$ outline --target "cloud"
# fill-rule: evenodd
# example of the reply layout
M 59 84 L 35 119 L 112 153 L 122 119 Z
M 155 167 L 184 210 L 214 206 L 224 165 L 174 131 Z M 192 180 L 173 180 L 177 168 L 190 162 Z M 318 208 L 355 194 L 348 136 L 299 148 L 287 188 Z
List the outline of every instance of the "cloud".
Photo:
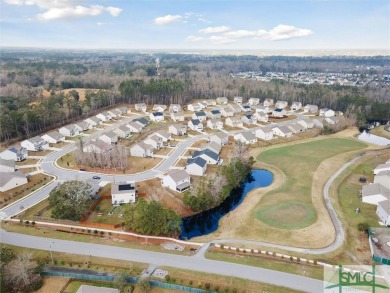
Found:
M 236 40 L 226 37 L 222 36 L 214 36 L 214 35 L 209 38 L 209 39 L 212 43 L 219 44 L 227 44 L 236 42 Z
M 81 3 L 79 2 L 84 2 L 84 0 L 4 0 L 5 3 L 12 5 L 28 5 L 30 6 L 35 5 L 41 8 L 47 9 L 56 8 L 62 8 L 74 6 L 75 6 Z
M 267 33 L 265 37 L 270 40 L 276 41 L 278 40 L 282 40 L 294 38 L 307 36 L 313 34 L 312 30 L 307 29 L 297 28 L 293 26 L 280 24 L 272 29 Z
M 183 17 L 180 15 L 165 15 L 167 16 L 158 17 L 154 19 L 154 23 L 158 25 L 162 25 L 174 22 L 179 20 Z
M 208 27 L 204 29 L 199 30 L 200 33 L 210 34 L 226 32 L 227 31 L 230 29 L 228 26 L 219 26 L 215 27 Z
M 195 42 L 203 41 L 204 39 L 205 38 L 201 37 L 190 35 L 191 36 L 187 36 L 186 41 Z

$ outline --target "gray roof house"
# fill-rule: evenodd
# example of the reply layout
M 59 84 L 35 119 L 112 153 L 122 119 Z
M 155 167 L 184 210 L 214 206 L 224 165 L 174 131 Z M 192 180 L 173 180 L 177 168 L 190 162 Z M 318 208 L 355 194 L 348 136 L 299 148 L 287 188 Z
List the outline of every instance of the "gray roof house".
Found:
M 117 144 L 118 140 L 118 134 L 112 131 L 108 131 L 110 132 L 103 133 L 99 138 L 101 140 L 107 143 L 112 144 Z
M 209 149 L 218 154 L 221 152 L 222 146 L 216 142 L 212 141 L 212 142 L 205 143 L 201 145 L 200 150 L 202 150 Z
M 149 157 L 153 156 L 154 151 L 154 147 L 151 145 L 147 144 L 143 142 L 140 142 L 134 145 L 130 148 L 130 152 L 131 156 L 140 157 Z
M 228 142 L 228 135 L 225 133 L 221 132 L 219 133 L 218 133 L 211 135 L 209 141 L 211 142 L 215 142 L 221 145 L 226 145 Z
M 197 158 L 191 158 L 187 160 L 187 165 L 185 168 L 188 174 L 198 176 L 203 176 L 205 173 L 207 169 L 207 163 L 204 159 L 200 157 L 195 157 Z
M 71 125 L 67 125 L 60 128 L 59 129 L 58 131 L 63 135 L 65 136 L 72 137 L 79 135 L 79 131 L 77 127 L 73 124 L 69 124 Z
M 133 122 L 129 122 L 129 123 L 125 125 L 132 133 L 136 133 L 141 132 L 141 131 L 143 127 L 141 123 Z
M 84 121 L 79 121 L 81 122 L 76 123 L 75 126 L 79 131 L 79 132 L 86 131 L 89 129 L 93 128 L 92 127 L 88 122 Z
M 182 192 L 188 190 L 190 187 L 190 176 L 185 170 L 181 170 L 175 169 L 170 171 L 165 175 L 161 181 L 162 186 L 166 187 L 178 192 Z
M 109 152 L 112 151 L 113 147 L 114 146 L 101 140 L 92 140 L 94 141 L 90 141 L 84 144 L 83 149 L 84 152 L 89 153 L 95 153 L 104 154 Z
M 112 131 L 119 136 L 121 138 L 126 139 L 130 137 L 131 136 L 131 132 L 130 128 L 126 127 L 128 126 L 122 125 Z
M 8 160 L 0 159 L 0 172 L 5 172 L 7 173 L 11 172 L 15 172 L 15 161 L 13 160 Z
M 25 175 L 20 171 L 16 171 L 14 172 L 0 172 L 0 192 L 4 192 L 20 186 L 26 184 L 28 181 Z
M 27 149 L 23 147 L 20 145 L 16 145 L 7 149 L 0 153 L 0 158 L 7 160 L 22 161 L 26 159 L 27 159 L 28 153 Z
M 54 143 L 52 144 L 58 143 L 65 140 L 65 139 L 64 135 L 63 135 L 57 131 L 54 131 L 47 133 L 41 136 L 42 138 L 43 139 L 49 143 Z
M 21 142 L 21 146 L 25 148 L 29 151 L 41 151 L 48 148 L 49 146 L 48 142 L 43 139 L 42 137 L 36 136 L 37 137 L 30 138 L 25 140 Z
M 200 157 L 204 159 L 209 164 L 219 164 L 220 162 L 220 158 L 218 154 L 213 151 L 209 149 L 205 149 L 200 151 L 195 151 L 192 157 L 193 158 Z

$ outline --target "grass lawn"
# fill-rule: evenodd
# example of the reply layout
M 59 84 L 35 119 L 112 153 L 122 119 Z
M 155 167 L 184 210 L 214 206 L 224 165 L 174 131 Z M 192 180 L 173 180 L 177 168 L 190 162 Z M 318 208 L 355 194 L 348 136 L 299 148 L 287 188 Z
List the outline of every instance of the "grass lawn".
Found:
M 84 132 L 86 134 L 92 134 L 96 132 L 96 130 L 94 129 L 90 129 Z
M 48 144 L 51 146 L 49 147 L 62 148 L 66 146 L 69 145 L 69 142 L 61 142 L 57 143 L 52 143 Z
M 179 159 L 175 165 L 177 167 L 185 167 L 187 164 L 187 160 L 185 159 L 180 159 L 180 161 Z
M 30 165 L 34 165 L 38 163 L 37 162 L 40 160 L 38 159 L 27 158 L 26 160 L 18 162 L 15 162 L 15 165 L 18 166 Z
M 206 139 L 203 139 L 199 140 L 193 143 L 190 147 L 197 148 L 199 148 L 202 144 L 207 143 L 207 140 Z
M 162 147 L 162 148 L 154 152 L 154 154 L 161 155 L 167 155 L 174 149 L 166 147 Z
M 384 125 L 380 125 L 380 126 L 373 128 L 375 129 L 370 130 L 370 133 L 376 135 L 384 137 L 390 139 L 390 132 L 385 130 L 385 126 Z
M 69 136 L 65 137 L 66 140 L 73 141 L 78 141 L 83 138 L 85 137 L 81 135 L 77 135 L 79 136 L 67 137 Z
M 115 225 L 123 222 L 123 219 L 118 217 L 118 216 L 122 211 L 122 206 L 114 207 L 113 207 L 110 199 L 103 199 L 96 208 L 94 212 L 92 213 L 86 221 L 91 222 L 109 224 Z M 110 212 L 114 213 L 111 215 L 107 214 Z
M 26 174 L 37 170 L 37 168 L 33 167 L 29 168 L 22 168 L 18 170 L 20 171 L 24 174 Z

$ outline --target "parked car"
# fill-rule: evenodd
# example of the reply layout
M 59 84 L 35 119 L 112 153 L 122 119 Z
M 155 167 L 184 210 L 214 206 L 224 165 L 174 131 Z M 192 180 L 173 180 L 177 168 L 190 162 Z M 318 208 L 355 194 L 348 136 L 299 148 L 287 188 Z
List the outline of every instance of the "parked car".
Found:
M 81 168 L 78 170 L 82 171 L 86 171 L 86 169 Z
M 101 177 L 94 175 L 96 176 L 91 177 L 94 179 L 98 179 L 96 180 L 101 179 Z

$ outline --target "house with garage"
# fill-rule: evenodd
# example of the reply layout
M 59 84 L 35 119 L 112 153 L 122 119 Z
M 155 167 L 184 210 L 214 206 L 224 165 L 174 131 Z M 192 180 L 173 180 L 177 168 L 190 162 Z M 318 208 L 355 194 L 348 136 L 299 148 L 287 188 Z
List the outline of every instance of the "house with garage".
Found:
M 162 186 L 178 192 L 183 192 L 189 189 L 191 185 L 190 184 L 190 175 L 184 170 L 175 169 L 170 171 L 165 175 L 161 181 Z
M 226 117 L 230 117 L 234 116 L 234 112 L 235 113 L 231 108 L 227 106 L 227 107 L 222 108 L 221 111 L 221 116 Z
M 275 108 L 284 109 L 288 107 L 288 103 L 289 102 L 280 100 L 276 102 L 275 107 Z
M 88 123 L 85 121 L 81 121 L 73 125 L 79 130 L 79 133 L 82 132 L 86 131 L 93 128 L 92 127 L 89 123 Z
M 153 156 L 154 152 L 154 147 L 151 145 L 147 144 L 143 142 L 140 142 L 134 145 L 130 148 L 130 152 L 131 156 L 138 157 L 149 157 Z
M 306 105 L 305 105 L 303 110 L 304 110 L 305 113 L 316 114 L 318 111 L 318 106 L 309 104 L 308 104 Z
M 135 110 L 139 112 L 145 112 L 147 111 L 147 107 L 146 103 L 139 103 L 135 104 Z
M 241 132 L 233 136 L 236 141 L 239 141 L 245 144 L 253 144 L 258 142 L 257 138 L 253 132 L 249 131 L 244 131 L 246 132 Z
M 87 153 L 91 153 L 104 154 L 108 153 L 114 149 L 113 145 L 105 142 L 101 140 L 93 140 L 88 142 L 83 145 L 83 152 Z
M 169 131 L 165 130 L 160 130 L 156 132 L 155 135 L 159 136 L 162 140 L 164 142 L 166 142 L 170 140 L 171 139 L 171 135 Z
M 312 129 L 314 126 L 314 124 L 312 120 L 310 119 L 301 119 L 297 121 L 297 123 L 304 127 L 306 129 Z
M 127 126 L 123 125 L 113 130 L 114 134 L 115 132 L 120 138 L 124 139 L 128 139 L 127 138 L 131 137 L 131 131 Z
M 170 125 L 168 129 L 168 132 L 171 134 L 179 136 L 186 135 L 187 131 L 187 126 L 183 124 L 172 124 L 174 125 Z
M 14 172 L 0 172 L 0 192 L 5 192 L 12 189 L 23 185 L 28 183 L 28 181 L 25 174 L 24 174 L 20 171 L 16 171 Z
M 135 119 L 134 118 L 133 122 L 139 123 L 142 127 L 143 128 L 150 124 L 150 121 L 143 117 Z
M 119 135 L 112 131 L 108 131 L 110 132 L 103 133 L 99 138 L 99 140 L 101 140 L 108 144 L 117 144 L 119 139 Z
M 58 143 L 65 141 L 65 137 L 60 133 L 57 131 L 53 131 L 42 135 L 42 139 L 43 139 L 49 143 L 55 144 Z
M 171 119 L 175 122 L 182 122 L 186 119 L 185 118 L 184 114 L 180 112 L 176 113 L 172 112 L 170 118 L 171 116 Z
M 378 205 L 379 202 L 384 201 L 390 199 L 390 190 L 388 189 L 384 186 L 378 183 L 374 183 L 363 186 L 363 187 L 361 191 L 362 199 L 363 202 L 370 204 Z
M 255 124 L 257 123 L 257 119 L 255 115 L 253 115 L 247 114 L 249 115 L 245 115 L 241 117 L 242 122 L 245 124 Z
M 382 171 L 378 173 L 374 176 L 374 183 L 376 183 L 380 184 L 390 190 L 390 170 L 386 170 L 388 171 Z
M 218 154 L 220 154 L 222 147 L 221 145 L 215 142 L 209 142 L 207 143 L 203 143 L 200 148 L 200 150 L 202 150 L 209 149 Z
M 331 117 L 326 117 L 325 120 L 329 125 L 334 125 L 340 122 L 338 118 L 334 116 L 329 116 Z
M 194 112 L 199 111 L 201 110 L 201 106 L 200 108 L 199 104 L 190 104 L 187 106 L 187 110 L 190 111 Z
M 100 119 L 102 122 L 106 122 L 110 120 L 112 120 L 112 116 L 106 111 L 101 113 L 100 113 L 95 116 Z
M 66 137 L 72 137 L 77 136 L 79 135 L 79 131 L 77 127 L 74 124 L 70 124 L 62 127 L 58 129 L 59 132 Z
M 220 110 L 216 109 L 212 109 L 214 110 L 208 111 L 206 112 L 206 116 L 210 118 L 211 119 L 220 119 L 222 115 Z
M 90 117 L 84 120 L 86 122 L 90 124 L 92 129 L 93 128 L 94 128 L 98 126 L 99 125 L 101 125 L 102 121 L 102 120 L 95 116 L 91 117 Z
M 218 97 L 216 100 L 217 103 L 221 105 L 226 105 L 228 103 L 228 99 L 225 97 Z
M 156 150 L 160 149 L 163 145 L 163 141 L 161 137 L 160 137 L 155 134 L 153 134 L 144 140 L 144 143 L 149 145 L 153 146 L 153 149 Z
M 181 112 L 182 108 L 180 104 L 171 104 L 169 107 L 169 112 L 172 113 L 177 113 Z
M 252 111 L 252 110 L 251 106 L 247 105 L 241 105 L 242 112 L 248 112 Z
M 266 98 L 263 103 L 264 106 L 269 107 L 274 105 L 274 100 L 269 98 Z
M 129 123 L 125 125 L 130 131 L 132 133 L 137 133 L 141 132 L 142 128 L 142 124 L 135 122 L 129 122 Z
M 136 201 L 136 197 L 137 193 L 136 186 L 134 182 L 121 182 L 119 183 L 113 183 L 112 182 L 111 187 L 112 205 L 118 205 L 128 203 L 135 203 Z
M 312 120 L 314 127 L 323 128 L 324 126 L 322 120 L 318 119 L 312 119 Z
M 228 135 L 225 133 L 221 132 L 219 133 L 218 133 L 211 135 L 209 141 L 211 142 L 215 142 L 221 145 L 226 145 L 228 142 Z
M 5 150 L 0 153 L 0 158 L 6 160 L 22 161 L 26 160 L 28 156 L 28 152 L 26 148 L 25 148 L 20 145 L 15 145 Z
M 201 110 L 205 109 L 208 105 L 206 102 L 198 102 L 198 104 Z
M 5 160 L 0 158 L 0 172 L 8 173 L 17 171 L 16 170 L 15 167 L 15 161 L 13 160 Z
M 322 108 L 324 109 L 320 109 L 319 116 L 322 117 L 328 117 L 335 116 L 335 112 L 333 110 L 326 108 Z
M 217 165 L 215 164 L 220 164 L 220 158 L 218 154 L 213 151 L 209 149 L 205 149 L 200 151 L 195 151 L 192 157 L 193 158 L 200 157 L 204 159 L 207 163 L 208 164 L 212 164 Z
M 30 138 L 25 140 L 21 142 L 21 146 L 25 148 L 29 151 L 41 151 L 49 148 L 49 146 L 48 142 L 43 139 L 42 137 L 36 136 L 37 137 Z
M 217 119 L 209 119 L 207 122 L 207 127 L 214 130 L 214 129 L 218 129 L 219 130 L 223 129 L 224 125 L 223 127 L 223 122 L 221 120 Z
M 164 112 L 167 108 L 167 106 L 165 105 L 159 104 L 155 104 L 153 107 L 153 111 L 158 112 Z
M 248 103 L 249 105 L 254 106 L 259 104 L 260 103 L 260 99 L 258 98 L 249 98 Z
M 231 104 L 227 107 L 230 107 L 236 115 L 236 113 L 241 113 L 242 111 L 242 109 L 240 105 L 236 104 Z
M 380 219 L 382 223 L 386 226 L 390 226 L 390 197 L 389 199 L 382 201 L 379 202 L 377 206 L 376 213 Z
M 306 128 L 305 128 L 301 125 L 297 123 L 292 123 L 294 124 L 290 124 L 286 126 L 291 130 L 293 134 L 302 133 L 300 132 L 305 132 L 306 130 Z
M 203 131 L 204 127 L 202 123 L 199 119 L 193 119 L 188 122 L 188 128 L 194 131 Z
M 197 119 L 201 121 L 201 122 L 206 121 L 207 117 L 206 119 L 206 113 L 203 111 L 197 111 L 199 112 L 195 112 L 192 116 L 192 119 Z
M 277 108 L 273 110 L 272 113 L 272 117 L 277 118 L 283 118 L 286 114 L 285 110 L 284 110 L 280 108 Z
M 197 158 L 191 158 L 187 160 L 187 164 L 185 168 L 186 172 L 190 175 L 200 176 L 204 176 L 206 172 L 207 168 L 207 163 L 204 159 L 200 157 L 195 157 Z
M 236 96 L 236 98 L 235 96 L 233 100 L 234 102 L 234 103 L 238 104 L 242 104 L 243 102 L 243 97 Z
M 117 109 L 112 109 L 107 111 L 110 115 L 112 119 L 118 119 L 121 115 L 121 111 L 120 111 Z
M 217 104 L 216 100 L 212 99 L 208 99 L 206 100 L 202 101 L 205 102 L 209 105 L 207 106 L 216 106 Z
M 164 114 L 161 112 L 154 112 L 150 114 L 150 120 L 154 122 L 159 122 L 164 121 Z
M 380 172 L 385 171 L 389 171 L 390 169 L 390 162 L 386 162 L 385 164 L 380 164 L 374 169 L 373 173 L 376 175 Z
M 128 108 L 129 107 L 124 106 L 117 109 L 121 112 L 121 115 L 125 115 L 129 113 L 130 112 L 132 111 Z
M 251 116 L 256 119 L 257 122 L 268 122 L 269 119 L 268 114 L 267 114 L 263 112 L 256 112 Z
M 225 119 L 225 124 L 231 127 L 239 127 L 239 128 L 243 127 L 243 123 L 241 119 L 237 117 L 229 117 Z
M 257 105 L 255 108 L 256 113 L 257 112 L 261 112 L 266 113 L 266 114 L 270 112 L 270 110 L 268 106 Z
M 269 140 L 273 139 L 273 132 L 272 128 L 268 127 L 263 127 L 256 129 L 255 133 L 256 137 L 265 140 Z
M 272 128 L 273 132 L 273 134 L 280 137 L 284 137 L 286 138 L 292 136 L 292 131 L 286 126 L 277 126 Z
M 293 102 L 291 106 L 291 110 L 296 111 L 300 110 L 302 107 L 302 103 L 300 102 Z

